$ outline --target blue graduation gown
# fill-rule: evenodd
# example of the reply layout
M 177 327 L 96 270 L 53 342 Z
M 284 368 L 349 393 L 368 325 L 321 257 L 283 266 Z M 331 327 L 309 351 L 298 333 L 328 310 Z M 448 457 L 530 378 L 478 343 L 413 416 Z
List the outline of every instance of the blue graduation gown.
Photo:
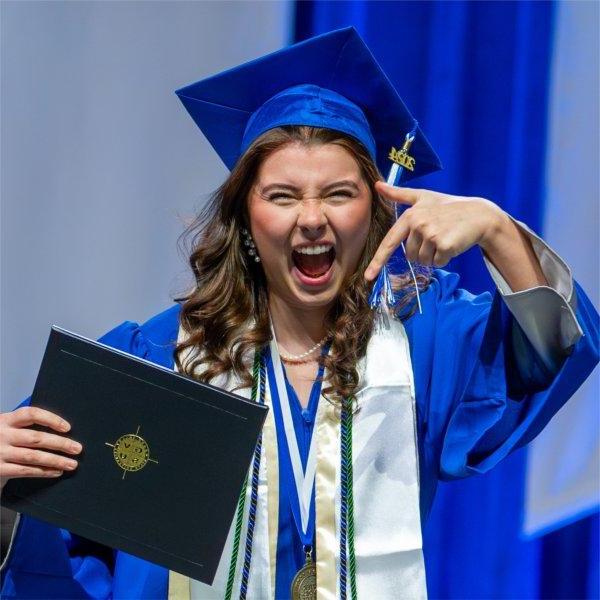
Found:
M 437 268 L 430 286 L 422 296 L 423 314 L 415 314 L 404 322 L 409 342 L 415 382 L 420 469 L 422 522 L 428 515 L 439 479 L 450 480 L 488 471 L 511 451 L 529 442 L 571 396 L 592 371 L 599 358 L 599 317 L 590 300 L 575 281 L 574 288 L 577 298 L 576 317 L 584 333 L 554 374 L 548 371 L 517 324 L 498 291 L 475 296 L 459 288 L 459 277 Z M 167 598 L 168 570 L 122 552 L 110 549 L 34 519 L 22 515 L 3 574 L 2 598 Z M 174 306 L 141 325 L 127 321 L 100 338 L 104 343 L 169 368 L 173 367 L 172 351 L 177 336 L 179 306 Z M 280 544 L 285 545 L 286 531 L 293 527 L 285 510 L 280 516 Z M 284 580 L 292 577 L 293 561 L 277 561 Z

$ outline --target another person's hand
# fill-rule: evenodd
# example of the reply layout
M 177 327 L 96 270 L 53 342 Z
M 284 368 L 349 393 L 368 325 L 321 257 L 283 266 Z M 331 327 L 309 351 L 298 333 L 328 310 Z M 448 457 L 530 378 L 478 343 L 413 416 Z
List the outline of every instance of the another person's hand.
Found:
M 398 247 L 405 241 L 406 257 L 409 261 L 441 267 L 447 264 L 450 259 L 460 254 L 476 244 L 484 245 L 487 237 L 493 235 L 508 217 L 503 210 L 492 202 L 483 198 L 454 196 L 427 190 L 395 187 L 382 182 L 376 182 L 376 189 L 385 198 L 393 202 L 409 205 L 386 235 L 365 272 L 365 277 L 368 281 L 375 279 L 382 267 Z
M 81 444 L 63 436 L 27 428 L 35 423 L 63 433 L 69 431 L 71 425 L 56 414 L 38 407 L 24 406 L 10 412 L 0 414 L 0 489 L 2 489 L 8 479 L 26 477 L 59 477 L 65 470 L 72 471 L 77 467 L 77 461 L 54 452 L 76 455 L 82 451 Z

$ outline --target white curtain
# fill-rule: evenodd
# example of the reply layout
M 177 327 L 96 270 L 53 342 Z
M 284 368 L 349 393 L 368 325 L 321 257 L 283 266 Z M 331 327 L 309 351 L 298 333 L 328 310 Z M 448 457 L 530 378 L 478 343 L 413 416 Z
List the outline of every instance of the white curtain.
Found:
M 176 242 L 184 224 L 226 176 L 226 169 L 178 101 L 174 89 L 291 43 L 291 1 L 137 2 L 13 2 L 1 1 L 1 147 L 2 151 L 1 292 L 1 411 L 10 410 L 32 391 L 51 323 L 94 338 L 124 320 L 142 321 L 170 305 L 170 296 L 183 290 L 189 282 L 185 260 L 177 254 Z

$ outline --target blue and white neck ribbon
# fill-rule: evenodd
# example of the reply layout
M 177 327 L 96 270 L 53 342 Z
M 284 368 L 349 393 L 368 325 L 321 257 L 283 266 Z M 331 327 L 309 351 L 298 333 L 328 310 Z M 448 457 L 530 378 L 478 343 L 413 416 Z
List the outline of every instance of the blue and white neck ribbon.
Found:
M 312 546 L 315 526 L 314 513 L 315 480 L 317 463 L 316 436 L 312 435 L 305 471 L 303 468 L 291 413 L 290 404 L 282 364 L 274 333 L 270 346 L 271 357 L 275 379 L 275 389 L 270 385 L 270 395 L 272 403 L 276 403 L 280 406 L 285 442 L 285 447 L 279 451 L 288 453 L 293 473 L 295 497 L 290 498 L 293 515 L 302 541 L 305 546 Z M 277 421 L 277 411 L 274 411 L 274 415 Z

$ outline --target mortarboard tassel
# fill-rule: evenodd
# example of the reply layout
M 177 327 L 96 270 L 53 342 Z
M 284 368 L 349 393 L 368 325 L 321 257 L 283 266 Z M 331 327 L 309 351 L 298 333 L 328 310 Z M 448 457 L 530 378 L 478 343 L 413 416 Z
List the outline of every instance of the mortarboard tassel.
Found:
M 384 323 L 387 322 L 390 308 L 394 306 L 396 302 L 389 275 L 389 268 L 387 264 L 382 267 L 373 287 L 369 299 L 369 303 L 372 309 L 376 310 L 382 318 Z M 415 138 L 418 126 L 416 119 L 411 131 L 406 134 L 402 148 L 398 150 L 392 147 L 389 156 L 392 163 L 387 179 L 388 185 L 397 186 L 400 181 L 405 167 L 410 170 L 414 170 L 414 159 L 407 154 Z M 422 313 L 420 297 L 415 272 L 412 265 L 406 256 L 405 243 L 401 241 L 401 247 L 412 276 L 415 288 L 419 313 Z M 396 221 L 400 216 L 405 208 L 398 203 L 394 203 L 394 211 Z

